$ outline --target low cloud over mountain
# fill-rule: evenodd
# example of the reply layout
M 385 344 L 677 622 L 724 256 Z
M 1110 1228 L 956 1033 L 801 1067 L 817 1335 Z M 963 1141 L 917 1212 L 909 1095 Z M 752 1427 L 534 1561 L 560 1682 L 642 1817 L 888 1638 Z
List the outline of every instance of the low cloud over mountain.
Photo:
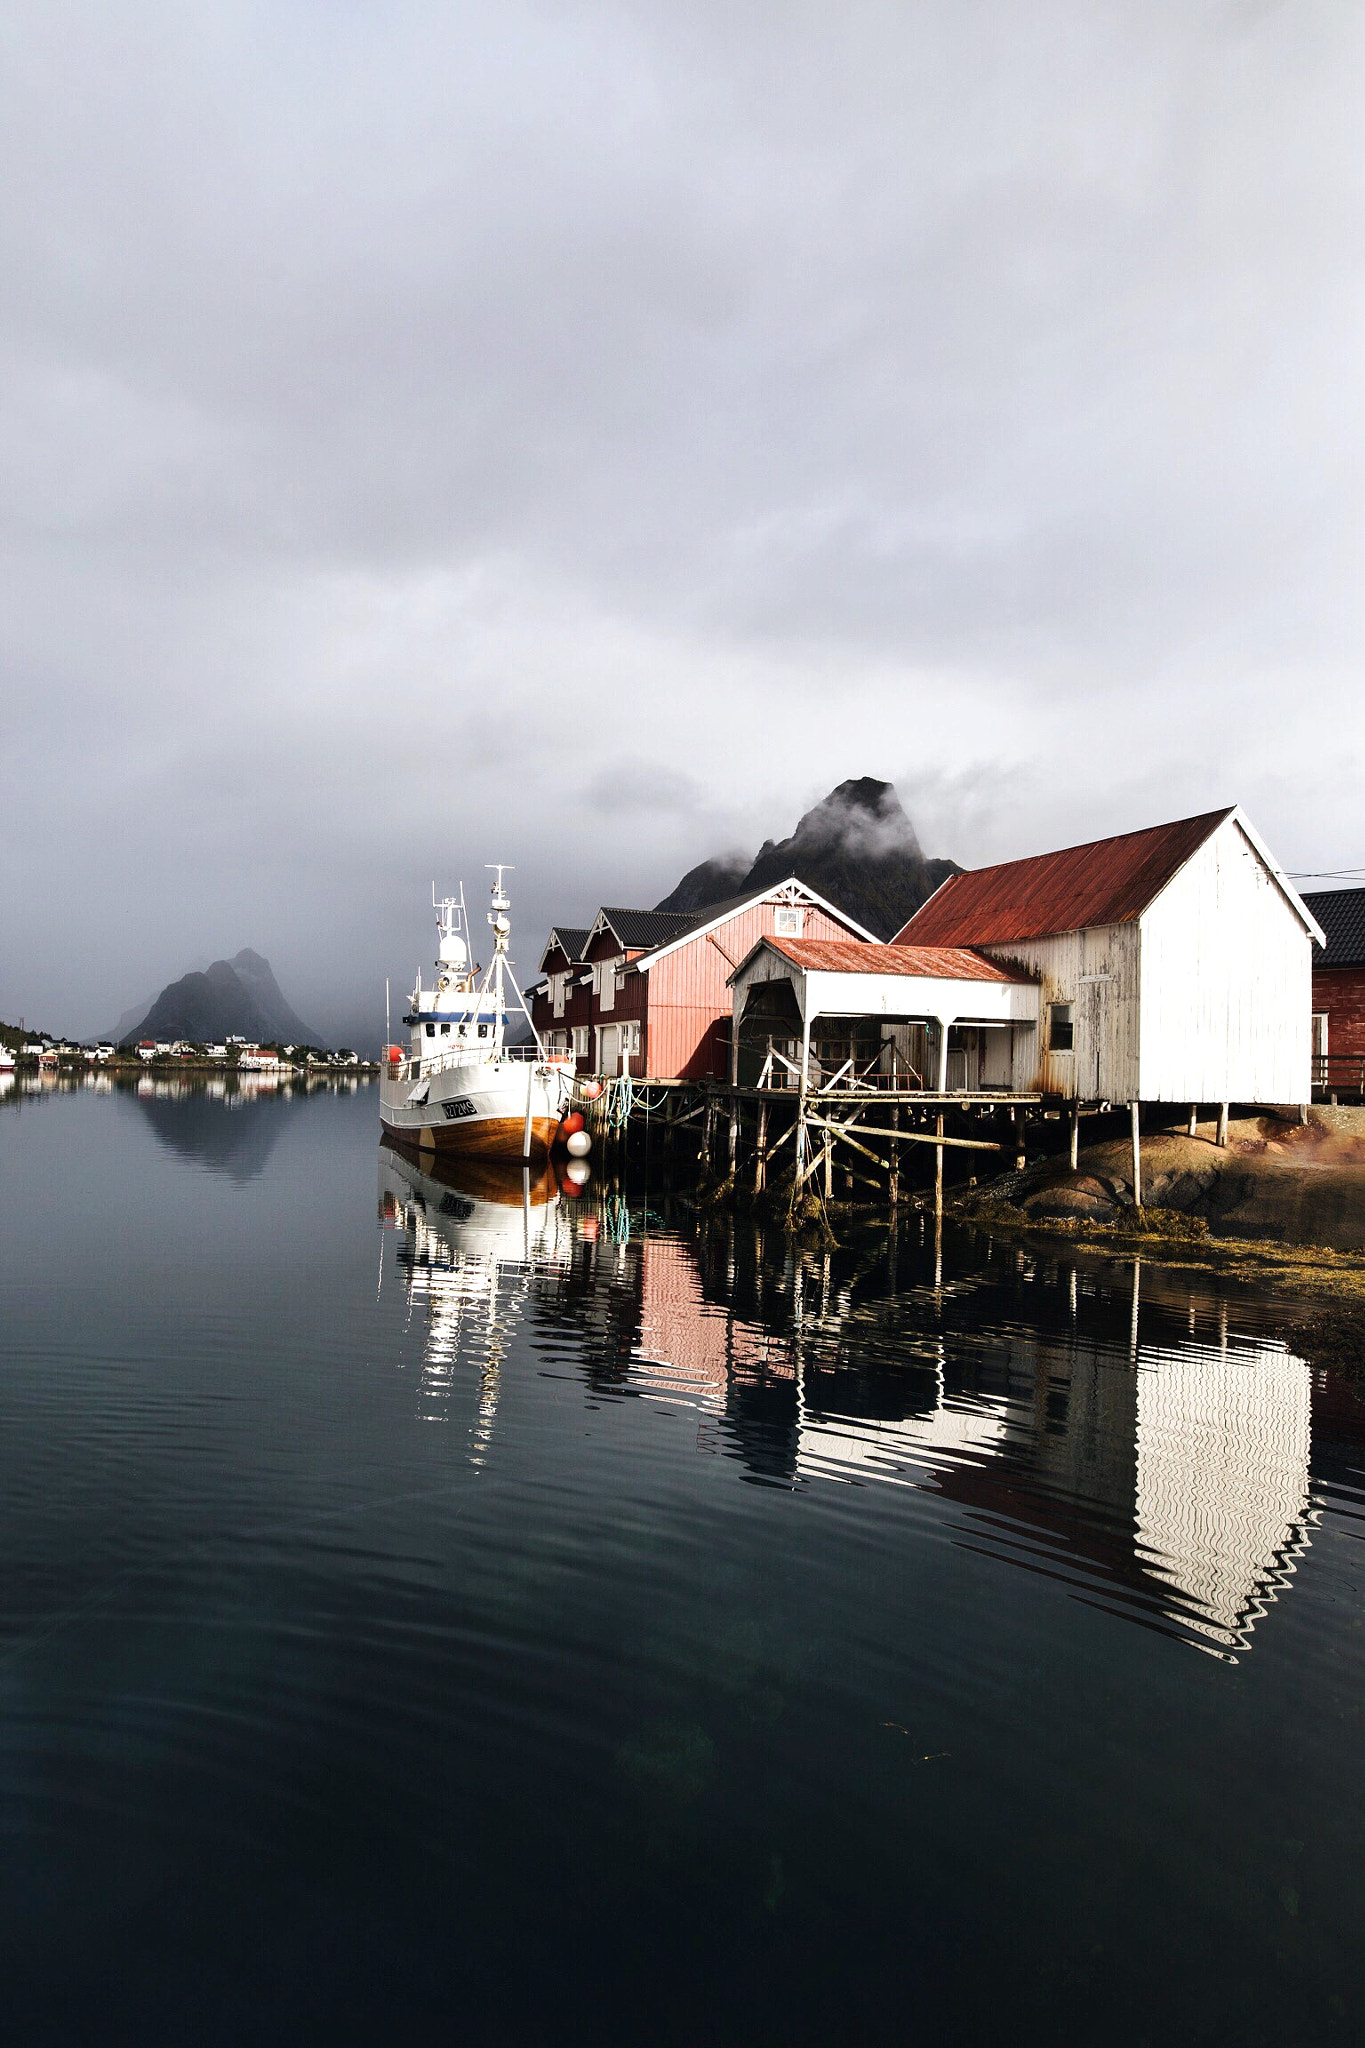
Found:
M 843 782 L 801 818 L 790 838 L 766 841 L 756 857 L 726 856 L 710 859 L 693 868 L 656 907 L 661 910 L 694 910 L 780 882 L 793 874 L 883 939 L 891 937 L 949 875 L 962 871 L 951 859 L 925 859 L 914 828 L 891 784 L 865 776 Z
M 320 1045 L 324 1040 L 300 1019 L 282 994 L 267 960 L 250 949 L 242 949 L 232 961 L 216 960 L 207 970 L 188 973 L 162 990 L 139 1023 L 121 1032 L 121 1042 L 146 1038 L 218 1042 L 233 1034 L 256 1041 Z

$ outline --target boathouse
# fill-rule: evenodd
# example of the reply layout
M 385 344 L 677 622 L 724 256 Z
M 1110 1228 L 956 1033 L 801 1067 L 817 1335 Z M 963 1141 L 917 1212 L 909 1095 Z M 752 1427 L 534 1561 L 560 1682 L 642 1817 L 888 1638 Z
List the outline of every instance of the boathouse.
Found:
M 1007 1092 L 1017 1065 L 1016 1035 L 1030 1048 L 1037 1040 L 1040 988 L 1037 976 L 969 948 L 855 944 L 764 935 L 731 975 L 735 1029 L 732 1077 L 740 1087 L 817 1090 L 834 1087 L 986 1094 Z
M 1314 948 L 1312 985 L 1314 1080 L 1318 1086 L 1359 1085 L 1365 1081 L 1365 887 L 1307 894 L 1303 900 L 1323 933 L 1322 943 Z
M 794 876 L 780 883 L 690 914 L 603 907 L 585 933 L 557 926 L 542 958 L 543 981 L 533 993 L 532 1016 L 548 1046 L 573 1053 L 579 1071 L 664 1080 L 722 1079 L 728 1071 L 731 1003 L 729 980 L 740 960 L 765 935 L 874 946 L 873 935 Z
M 1273 1104 L 1306 1103 L 1310 1096 L 1312 947 L 1324 932 L 1239 806 L 950 877 L 896 936 L 896 945 L 969 948 L 1038 980 L 1038 1029 L 1013 1034 L 1012 1086 L 1017 1090 L 1084 1101 Z

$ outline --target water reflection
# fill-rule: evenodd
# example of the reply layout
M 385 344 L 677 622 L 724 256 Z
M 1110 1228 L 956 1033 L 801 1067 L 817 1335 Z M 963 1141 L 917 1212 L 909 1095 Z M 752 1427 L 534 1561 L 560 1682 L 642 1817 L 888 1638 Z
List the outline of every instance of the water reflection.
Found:
M 1263 1324 L 1254 1299 L 1232 1304 L 1216 1280 L 1068 1253 L 1045 1260 L 973 1233 L 951 1233 L 940 1251 L 916 1234 L 870 1233 L 855 1245 L 813 1254 L 724 1218 L 672 1227 L 609 1203 L 565 1205 L 548 1178 L 525 1198 L 517 1173 L 498 1194 L 437 1181 L 395 1155 L 385 1155 L 380 1206 L 398 1232 L 407 1303 L 427 1313 L 425 1400 L 440 1414 L 462 1369 L 478 1376 L 480 1415 L 491 1420 L 510 1318 L 560 1336 L 593 1397 L 634 1398 L 697 1414 L 696 1450 L 741 1461 L 752 1481 L 790 1489 L 911 1489 L 951 1504 L 954 1538 L 1014 1567 L 1066 1580 L 1077 1596 L 1225 1655 L 1242 1650 L 1308 1549 L 1314 1528 L 1313 1375 Z
M 185 1075 L 86 1070 L 77 1072 L 50 1070 L 20 1076 L 17 1088 L 0 1088 L 0 1100 L 18 1109 L 61 1095 L 115 1096 L 137 1107 L 161 1146 L 182 1160 L 245 1185 L 262 1175 L 282 1131 L 304 1099 L 322 1092 L 351 1095 L 368 1083 L 358 1077 L 190 1072 Z
M 482 1462 L 494 1431 L 507 1341 L 523 1310 L 534 1277 L 567 1263 L 573 1239 L 553 1172 L 485 1162 L 466 1162 L 455 1179 L 444 1167 L 421 1168 L 408 1155 L 386 1144 L 380 1151 L 379 1214 L 381 1226 L 398 1234 L 397 1260 L 409 1317 L 421 1312 L 425 1318 L 420 1404 L 425 1419 L 447 1422 L 461 1372 L 473 1366 L 478 1392 L 469 1426 L 473 1461 Z

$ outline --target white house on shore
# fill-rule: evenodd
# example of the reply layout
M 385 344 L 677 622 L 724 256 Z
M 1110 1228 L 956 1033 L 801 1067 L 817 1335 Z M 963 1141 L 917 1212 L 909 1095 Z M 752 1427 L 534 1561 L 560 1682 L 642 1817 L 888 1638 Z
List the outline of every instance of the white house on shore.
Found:
M 1312 947 L 1320 928 L 1242 811 L 1233 808 L 950 877 L 886 947 L 813 947 L 770 939 L 752 949 L 734 973 L 735 1074 L 766 1044 L 787 1072 L 827 1083 L 836 1060 L 871 1084 L 964 1094 L 1029 1093 L 1077 1101 L 1284 1104 L 1310 1100 Z

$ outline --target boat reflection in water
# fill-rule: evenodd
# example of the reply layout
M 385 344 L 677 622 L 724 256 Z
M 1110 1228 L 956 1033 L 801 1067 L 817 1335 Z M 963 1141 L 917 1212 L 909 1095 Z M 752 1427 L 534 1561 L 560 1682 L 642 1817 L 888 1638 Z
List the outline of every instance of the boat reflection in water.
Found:
M 522 1311 L 535 1275 L 568 1265 L 574 1239 L 555 1174 L 543 1160 L 534 1170 L 494 1159 L 418 1164 L 410 1154 L 387 1143 L 380 1148 L 379 1215 L 382 1228 L 400 1233 L 397 1259 L 410 1312 L 422 1307 L 426 1315 L 422 1385 L 424 1414 L 431 1420 L 447 1420 L 457 1372 L 473 1365 L 479 1386 L 471 1435 L 474 1462 L 482 1462 L 494 1428 L 508 1338 Z
M 426 1394 L 443 1414 L 457 1369 L 477 1368 L 480 1445 L 487 1445 L 512 1322 L 561 1337 L 593 1397 L 639 1398 L 696 1414 L 696 1449 L 741 1460 L 754 1482 L 794 1489 L 912 1489 L 950 1503 L 953 1539 L 1002 1561 L 1072 1583 L 1077 1596 L 1224 1656 L 1244 1649 L 1311 1543 L 1317 1487 L 1331 1480 L 1332 1442 L 1314 1460 L 1314 1404 L 1333 1409 L 1328 1438 L 1365 1436 L 1359 1404 L 1318 1377 L 1266 1326 L 1254 1296 L 1223 1293 L 1218 1279 L 1065 1252 L 1043 1259 L 974 1233 L 950 1234 L 940 1263 L 914 1227 L 815 1253 L 722 1216 L 671 1228 L 611 1200 L 564 1201 L 551 1177 L 441 1180 L 389 1152 L 380 1171 L 383 1218 L 404 1233 L 399 1255 L 410 1304 L 426 1304 Z

